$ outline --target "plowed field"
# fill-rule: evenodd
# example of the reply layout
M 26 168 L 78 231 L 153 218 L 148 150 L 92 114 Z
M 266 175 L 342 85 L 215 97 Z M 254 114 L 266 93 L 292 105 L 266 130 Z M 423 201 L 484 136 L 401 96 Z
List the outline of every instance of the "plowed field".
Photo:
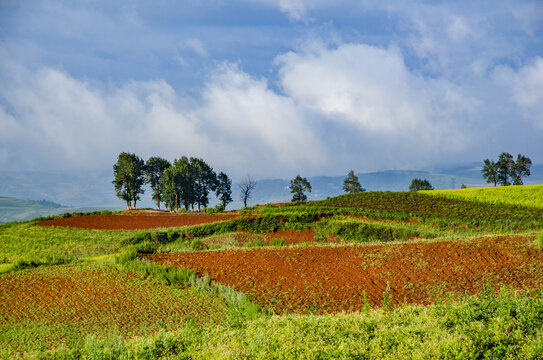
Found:
M 160 215 L 95 215 L 60 218 L 40 222 L 36 225 L 43 226 L 54 226 L 90 229 L 115 230 L 126 229 L 124 230 L 146 229 L 157 228 L 178 227 L 216 222 L 219 221 L 230 220 L 241 216 L 237 214 L 178 214 L 166 215 L 162 214 Z
M 425 304 L 450 293 L 458 295 L 479 293 L 487 283 L 509 285 L 515 288 L 534 288 L 543 285 L 543 252 L 533 246 L 533 237 L 511 236 L 481 238 L 468 241 L 450 241 L 332 247 L 314 247 L 213 251 L 207 252 L 156 254 L 147 256 L 153 261 L 196 270 L 200 274 L 206 274 L 216 281 L 233 287 L 238 290 L 252 295 L 255 300 L 265 307 L 271 307 L 276 313 L 293 312 L 313 312 L 317 313 L 362 310 L 364 306 L 364 291 L 371 305 L 381 305 L 388 283 L 393 303 L 412 303 Z
M 33 342 L 42 342 L 48 347 L 54 346 L 84 339 L 87 334 L 95 334 L 101 337 L 118 334 L 129 336 L 150 334 L 158 331 L 160 327 L 175 328 L 182 322 L 192 319 L 198 323 L 203 324 L 216 321 L 224 316 L 224 304 L 220 298 L 188 289 L 181 290 L 139 279 L 134 275 L 109 266 L 67 265 L 40 268 L 2 275 L 0 279 L 0 344 L 8 345 L 13 349 L 33 348 Z

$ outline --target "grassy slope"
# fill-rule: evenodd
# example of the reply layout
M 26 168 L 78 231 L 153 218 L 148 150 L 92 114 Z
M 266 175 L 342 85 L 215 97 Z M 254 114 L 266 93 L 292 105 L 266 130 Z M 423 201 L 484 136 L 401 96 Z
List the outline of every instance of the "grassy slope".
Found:
M 113 253 L 119 249 L 122 240 L 132 235 L 133 231 L 113 230 L 90 230 L 70 228 L 37 226 L 32 221 L 22 223 L 12 223 L 0 225 L 0 262 L 7 263 L 12 263 L 18 260 L 44 260 L 48 258 L 83 258 Z
M 502 204 L 528 206 L 543 209 L 543 185 L 523 185 L 521 186 L 495 187 L 489 187 L 447 190 L 441 190 L 423 191 L 421 193 L 453 199 L 473 200 L 484 203 L 497 204 Z

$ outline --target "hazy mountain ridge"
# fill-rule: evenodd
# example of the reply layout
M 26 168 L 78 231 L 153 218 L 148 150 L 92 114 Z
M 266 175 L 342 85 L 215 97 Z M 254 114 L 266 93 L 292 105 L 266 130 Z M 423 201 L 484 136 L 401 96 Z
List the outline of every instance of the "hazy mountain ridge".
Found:
M 65 171 L 51 172 L 14 172 L 0 171 L 0 195 L 29 200 L 42 199 L 56 203 L 66 204 L 65 209 L 74 207 L 122 209 L 125 204 L 116 197 L 111 181 L 113 177 L 112 170 L 94 170 L 90 171 L 69 172 Z M 460 188 L 462 184 L 471 187 L 488 186 L 480 174 L 481 164 L 474 163 L 450 168 L 424 170 L 391 170 L 357 174 L 361 184 L 367 191 L 407 191 L 412 178 L 427 178 L 436 189 L 445 189 Z M 253 192 L 249 205 L 273 202 L 288 202 L 292 198 L 288 187 L 291 180 L 283 179 L 263 179 L 257 181 L 257 185 Z M 308 177 L 313 189 L 308 195 L 309 200 L 316 200 L 339 195 L 343 193 L 343 181 L 346 175 L 338 176 L 320 176 Z M 532 175 L 524 180 L 526 184 L 536 184 L 543 183 L 543 164 L 539 164 L 532 167 Z M 240 208 L 242 204 L 239 198 L 239 190 L 238 185 L 234 183 L 232 187 L 234 202 L 228 205 L 228 209 Z M 147 189 L 141 200 L 137 205 L 141 207 L 157 207 L 151 199 L 151 191 Z M 211 195 L 212 205 L 217 203 L 215 196 Z
M 0 197 L 0 223 L 15 221 L 21 221 L 33 219 L 38 217 L 56 215 L 68 212 L 85 212 L 99 210 L 103 210 L 105 207 L 72 207 L 66 206 L 47 200 L 26 200 L 9 197 Z

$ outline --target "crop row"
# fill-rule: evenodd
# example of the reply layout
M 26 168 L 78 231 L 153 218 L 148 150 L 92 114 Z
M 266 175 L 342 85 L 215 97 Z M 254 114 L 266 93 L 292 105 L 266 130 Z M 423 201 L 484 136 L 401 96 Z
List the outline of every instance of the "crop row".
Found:
M 0 286 L 0 344 L 7 344 L 14 349 L 33 348 L 38 341 L 48 348 L 69 342 L 83 339 L 86 334 L 94 334 L 103 338 L 116 333 L 127 336 L 144 335 L 156 332 L 160 327 L 175 328 L 181 323 L 191 319 L 199 323 L 215 322 L 224 316 L 224 302 L 219 297 L 189 289 L 176 289 L 141 279 L 130 273 L 108 266 L 74 265 L 43 267 L 2 275 Z
M 374 210 L 396 214 L 401 214 L 410 216 L 440 218 L 455 221 L 462 221 L 471 222 L 475 221 L 486 222 L 543 222 L 543 213 L 540 209 L 527 207 L 503 204 L 497 205 L 457 199 L 434 196 L 413 192 L 367 192 L 369 193 L 350 194 L 319 201 L 307 202 L 307 206 L 355 209 Z

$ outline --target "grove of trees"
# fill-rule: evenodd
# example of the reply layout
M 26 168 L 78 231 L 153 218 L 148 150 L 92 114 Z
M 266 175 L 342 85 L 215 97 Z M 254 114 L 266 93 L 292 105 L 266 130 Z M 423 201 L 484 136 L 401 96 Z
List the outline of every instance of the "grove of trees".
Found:
M 305 192 L 311 192 L 312 189 L 310 184 L 306 178 L 302 178 L 299 174 L 294 179 L 290 181 L 290 185 L 289 187 L 293 195 L 292 202 L 297 202 L 306 201 L 307 199 Z
M 511 154 L 504 152 L 499 155 L 498 161 L 492 161 L 488 159 L 484 159 L 484 165 L 481 171 L 483 176 L 488 183 L 493 183 L 495 187 L 498 183 L 503 186 L 516 185 L 523 185 L 523 177 L 531 176 L 530 169 L 532 163 L 531 159 L 518 153 L 516 162 Z
M 198 210 L 209 205 L 209 193 L 214 192 L 220 201 L 223 211 L 232 200 L 231 180 L 225 173 L 221 172 L 217 175 L 210 166 L 203 159 L 192 157 L 188 159 L 185 155 L 171 163 L 161 157 L 151 157 L 145 162 L 134 154 L 122 152 L 118 157 L 117 163 L 113 166 L 114 178 L 113 182 L 117 196 L 127 202 L 127 208 L 136 208 L 136 202 L 141 199 L 139 195 L 144 193 L 143 184 L 149 184 L 153 193 L 152 199 L 156 201 L 158 209 L 162 201 L 170 211 L 178 210 L 183 205 L 187 210 L 197 205 Z

